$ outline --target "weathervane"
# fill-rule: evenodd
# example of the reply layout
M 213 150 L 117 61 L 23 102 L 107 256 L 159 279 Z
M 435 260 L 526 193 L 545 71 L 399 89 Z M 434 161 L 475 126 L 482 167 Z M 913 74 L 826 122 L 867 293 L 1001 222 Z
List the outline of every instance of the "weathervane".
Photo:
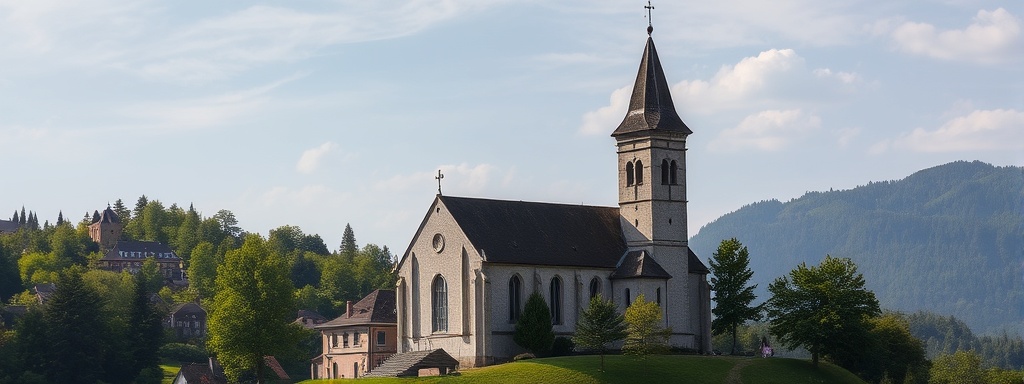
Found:
M 440 195 L 442 194 L 441 187 L 441 181 L 444 177 L 443 173 L 442 175 L 440 168 L 438 171 L 438 176 L 435 177 L 435 178 L 438 182 L 438 195 Z
M 649 35 L 650 36 L 653 31 L 652 20 L 652 12 L 651 12 L 654 8 L 651 4 L 650 0 L 649 0 L 647 5 L 643 8 L 647 9 L 648 13 L 648 17 L 649 25 L 647 29 L 647 31 Z

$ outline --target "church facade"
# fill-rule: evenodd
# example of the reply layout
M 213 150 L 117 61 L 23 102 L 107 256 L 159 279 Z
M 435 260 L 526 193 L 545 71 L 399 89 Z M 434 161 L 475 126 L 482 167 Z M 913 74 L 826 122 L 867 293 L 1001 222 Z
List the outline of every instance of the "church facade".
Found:
M 619 207 L 609 207 L 498 200 L 437 195 L 397 266 L 398 282 L 396 287 L 398 350 L 404 352 L 442 348 L 467 368 L 505 361 L 524 351 L 513 342 L 514 327 L 529 294 L 539 291 L 548 303 L 556 336 L 571 337 L 580 314 L 596 294 L 612 300 L 622 312 L 639 295 L 662 306 L 664 326 L 672 329 L 670 345 L 697 352 L 709 352 L 711 340 L 710 290 L 707 280 L 708 270 L 688 246 L 685 156 L 687 136 L 692 133 L 676 112 L 652 38 L 648 38 L 626 117 L 611 135 L 617 142 Z

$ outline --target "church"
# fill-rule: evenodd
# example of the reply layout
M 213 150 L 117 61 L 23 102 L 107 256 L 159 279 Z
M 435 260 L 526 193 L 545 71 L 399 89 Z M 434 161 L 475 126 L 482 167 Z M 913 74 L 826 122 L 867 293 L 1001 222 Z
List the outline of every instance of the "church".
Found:
M 612 207 L 497 200 L 437 195 L 397 265 L 398 281 L 396 285 L 398 353 L 442 348 L 467 368 L 504 362 L 525 351 L 513 342 L 514 328 L 530 293 L 540 292 L 549 305 L 555 337 L 571 337 L 580 314 L 596 294 L 611 299 L 622 313 L 639 294 L 661 306 L 664 326 L 671 329 L 670 346 L 700 353 L 710 351 L 711 310 L 707 268 L 688 247 L 685 155 L 687 136 L 692 133 L 676 112 L 649 28 L 648 37 L 626 115 L 611 135 L 617 143 L 618 207 Z

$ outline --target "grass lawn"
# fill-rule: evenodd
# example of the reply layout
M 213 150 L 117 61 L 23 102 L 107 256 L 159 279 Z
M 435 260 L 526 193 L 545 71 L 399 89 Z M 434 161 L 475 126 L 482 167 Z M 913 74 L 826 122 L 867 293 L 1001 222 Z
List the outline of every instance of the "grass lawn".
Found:
M 744 384 L 779 383 L 812 383 L 863 384 L 863 382 L 845 370 L 823 363 L 817 371 L 812 368 L 809 361 L 777 358 L 770 359 L 679 355 L 653 356 L 643 359 L 620 355 L 606 356 L 604 373 L 599 371 L 599 356 L 580 356 L 534 359 L 474 369 L 463 370 L 460 375 L 443 377 L 358 379 L 358 383 L 372 384 L 377 383 L 511 383 L 519 384 L 546 383 L 590 384 L 595 383 L 639 383 L 643 384 L 672 383 L 716 384 L 725 382 L 732 368 L 737 367 L 734 377 Z M 348 383 L 353 381 L 343 379 L 339 380 L 306 380 L 300 384 Z
M 160 382 L 163 384 L 171 384 L 175 377 L 181 366 L 179 362 L 161 359 L 160 366 L 163 371 L 163 380 Z

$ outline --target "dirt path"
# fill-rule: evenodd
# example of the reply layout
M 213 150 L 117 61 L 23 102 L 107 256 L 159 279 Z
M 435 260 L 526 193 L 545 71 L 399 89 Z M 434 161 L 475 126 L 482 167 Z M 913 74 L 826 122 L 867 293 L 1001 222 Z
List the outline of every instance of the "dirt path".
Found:
M 740 359 L 730 370 L 727 375 L 724 381 L 725 384 L 742 384 L 740 373 L 742 369 L 752 363 L 754 361 L 751 359 Z

